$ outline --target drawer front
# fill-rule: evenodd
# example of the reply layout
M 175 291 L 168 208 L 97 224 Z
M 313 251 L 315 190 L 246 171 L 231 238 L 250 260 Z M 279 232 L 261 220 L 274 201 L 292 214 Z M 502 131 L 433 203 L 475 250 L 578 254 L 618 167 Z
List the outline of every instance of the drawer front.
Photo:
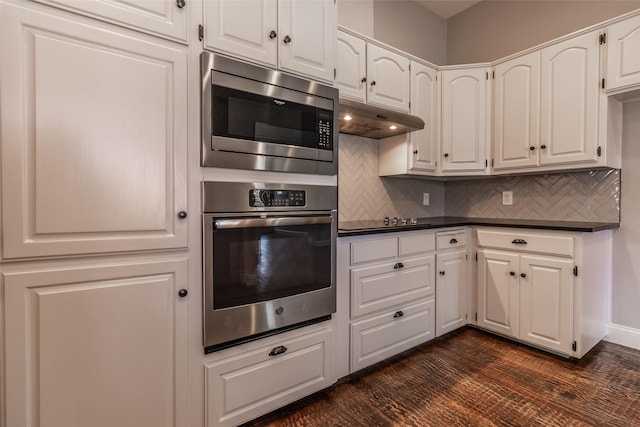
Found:
M 351 274 L 351 319 L 356 318 L 360 316 L 384 310 L 419 299 L 427 297 L 434 293 L 435 269 L 435 255 L 421 257 L 352 269 Z
M 351 243 L 351 263 L 355 264 L 363 262 L 387 259 L 397 257 L 398 249 L 398 242 L 397 238 L 386 238 L 380 239 L 369 240 Z
M 540 253 L 573 257 L 574 255 L 574 238 L 569 236 L 526 232 L 520 232 L 477 229 L 477 236 L 478 246 Z
M 467 244 L 467 235 L 466 231 L 460 231 L 455 233 L 439 234 L 437 236 L 437 250 L 441 251 L 449 249 L 456 249 L 465 248 Z
M 332 348 L 333 336 L 331 327 L 284 342 L 275 346 L 267 346 L 233 356 L 214 362 L 205 364 L 207 413 L 207 426 L 230 426 L 240 424 L 276 409 L 332 384 Z M 285 347 L 286 351 L 270 357 L 270 352 L 281 352 Z
M 423 234 L 407 236 L 399 238 L 399 257 L 417 255 L 423 253 L 435 251 L 435 236 L 432 232 L 428 234 Z
M 394 311 L 389 311 L 365 320 L 352 323 L 351 328 L 351 373 L 385 359 L 434 338 L 434 324 L 435 320 L 434 299 L 419 303 L 400 308 Z

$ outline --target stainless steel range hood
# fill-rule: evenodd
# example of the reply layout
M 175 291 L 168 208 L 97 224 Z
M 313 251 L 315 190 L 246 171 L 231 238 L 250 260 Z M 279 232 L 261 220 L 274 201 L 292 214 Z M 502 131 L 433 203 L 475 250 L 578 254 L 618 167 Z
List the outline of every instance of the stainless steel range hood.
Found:
M 339 120 L 339 126 L 340 132 L 369 138 L 379 139 L 423 129 L 425 125 L 424 121 L 420 117 L 383 108 L 344 99 L 340 99 Z

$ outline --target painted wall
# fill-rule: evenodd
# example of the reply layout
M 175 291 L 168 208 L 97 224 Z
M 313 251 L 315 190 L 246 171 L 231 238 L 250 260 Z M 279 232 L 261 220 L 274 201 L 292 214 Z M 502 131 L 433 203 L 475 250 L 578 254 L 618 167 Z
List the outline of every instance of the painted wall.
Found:
M 584 28 L 630 11 L 640 7 L 640 1 L 497 1 L 485 0 L 450 18 L 447 22 L 447 64 L 457 64 L 493 61 L 539 44 Z
M 374 5 L 374 38 L 380 41 L 416 56 L 438 65 L 446 64 L 447 25 L 445 20 L 421 6 L 412 1 L 400 0 L 375 0 Z
M 624 104 L 623 117 L 622 175 L 621 190 L 622 195 L 621 206 L 621 228 L 614 233 L 613 254 L 613 274 L 611 316 L 612 323 L 640 330 L 640 192 L 640 136 L 640 101 Z
M 374 37 L 374 0 L 338 0 L 338 24 L 370 37 Z

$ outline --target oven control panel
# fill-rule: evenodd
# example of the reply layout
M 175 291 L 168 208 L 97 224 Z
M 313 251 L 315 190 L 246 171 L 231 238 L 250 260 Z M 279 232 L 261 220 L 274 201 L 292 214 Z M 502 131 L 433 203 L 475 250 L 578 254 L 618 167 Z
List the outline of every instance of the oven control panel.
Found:
M 295 207 L 297 206 L 302 207 L 306 205 L 306 192 L 303 190 L 280 190 L 258 189 L 251 189 L 249 192 L 249 207 Z

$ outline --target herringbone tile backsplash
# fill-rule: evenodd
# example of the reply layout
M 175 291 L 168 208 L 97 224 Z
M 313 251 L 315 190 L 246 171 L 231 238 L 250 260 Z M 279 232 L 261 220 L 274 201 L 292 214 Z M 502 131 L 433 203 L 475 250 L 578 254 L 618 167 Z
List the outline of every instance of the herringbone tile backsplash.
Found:
M 380 219 L 386 216 L 414 217 L 455 216 L 500 218 L 619 222 L 620 202 L 620 170 L 585 171 L 461 180 L 444 182 L 419 179 L 387 178 L 378 176 L 378 144 L 376 140 L 341 134 L 339 156 L 339 221 Z M 502 191 L 513 191 L 513 206 L 502 206 Z M 430 193 L 430 206 L 422 206 L 422 195 L 425 191 Z

